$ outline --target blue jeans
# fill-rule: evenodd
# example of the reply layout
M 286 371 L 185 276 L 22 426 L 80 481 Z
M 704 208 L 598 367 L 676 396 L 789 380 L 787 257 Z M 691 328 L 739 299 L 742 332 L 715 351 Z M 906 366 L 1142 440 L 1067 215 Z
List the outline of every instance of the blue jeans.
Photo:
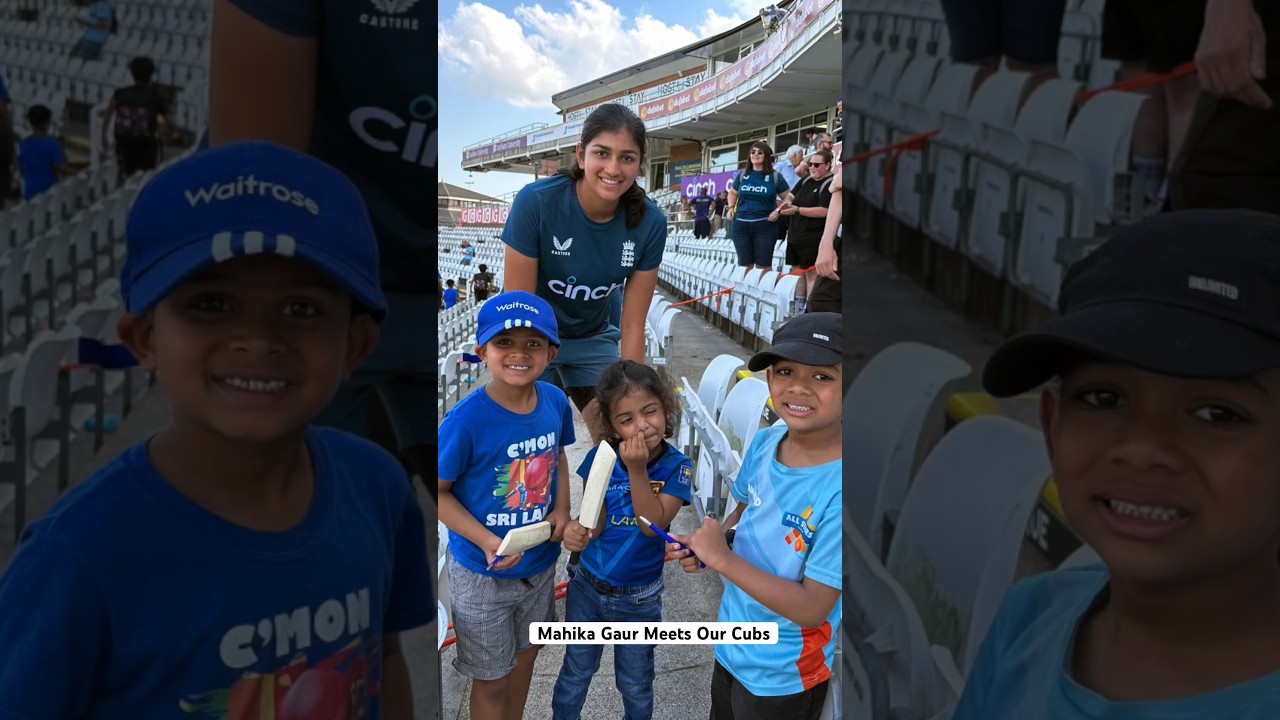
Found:
M 597 579 L 583 568 L 579 567 L 569 585 L 566 599 L 565 622 L 661 622 L 663 582 L 661 578 L 647 585 L 635 587 L 615 588 Z M 624 705 L 624 720 L 650 720 L 653 714 L 654 646 L 617 644 L 614 648 L 615 684 L 622 696 Z M 553 720 L 578 720 L 593 676 L 599 667 L 604 645 L 571 645 L 566 645 L 564 661 L 554 688 L 552 702 Z
M 773 251 L 777 241 L 777 224 L 766 220 L 749 222 L 736 219 L 733 224 L 732 240 L 735 247 L 739 266 L 754 265 L 764 267 L 772 267 Z

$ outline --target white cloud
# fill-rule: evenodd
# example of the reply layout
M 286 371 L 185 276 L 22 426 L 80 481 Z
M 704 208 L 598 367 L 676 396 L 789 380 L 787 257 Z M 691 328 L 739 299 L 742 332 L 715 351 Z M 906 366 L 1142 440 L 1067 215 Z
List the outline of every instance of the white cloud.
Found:
M 438 22 L 438 49 L 441 79 L 459 91 L 474 97 L 501 99 L 519 108 L 552 108 L 550 98 L 555 93 L 687 45 L 742 23 L 749 14 L 720 15 L 713 9 L 706 9 L 702 22 L 693 30 L 678 24 L 668 24 L 646 13 L 630 19 L 603 0 L 571 0 L 566 12 L 552 12 L 539 5 L 519 5 L 511 17 L 481 3 L 461 4 L 450 19 Z
M 730 15 L 721 15 L 713 9 L 707 9 L 702 23 L 698 26 L 697 30 L 700 37 L 706 38 L 736 27 L 750 17 L 756 17 L 749 12 L 737 11 Z

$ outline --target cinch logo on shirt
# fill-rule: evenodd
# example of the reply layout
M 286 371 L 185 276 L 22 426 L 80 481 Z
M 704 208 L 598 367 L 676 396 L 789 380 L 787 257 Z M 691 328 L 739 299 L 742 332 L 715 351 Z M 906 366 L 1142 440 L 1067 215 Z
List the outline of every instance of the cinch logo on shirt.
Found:
M 798 515 L 790 512 L 783 512 L 782 525 L 792 529 L 784 539 L 796 552 L 803 553 L 811 542 L 816 529 L 807 521 L 812 514 L 812 506 L 805 508 L 803 513 Z
M 765 193 L 769 192 L 769 187 L 766 185 L 743 185 L 739 190 L 739 192 L 746 192 Z
M 348 118 L 351 129 L 364 143 L 377 150 L 389 153 L 398 153 L 404 161 L 428 167 L 436 167 L 438 155 L 438 130 L 432 130 L 428 137 L 428 122 L 436 115 L 437 107 L 435 99 L 431 95 L 423 94 L 410 101 L 407 108 L 408 120 L 386 109 L 377 107 L 362 107 L 353 109 Z
M 269 195 L 276 201 L 306 208 L 312 215 L 318 216 L 320 211 L 317 202 L 300 191 L 293 190 L 281 184 L 257 180 L 254 175 L 246 177 L 240 175 L 235 181 L 224 183 L 215 183 L 206 188 L 201 188 L 194 191 L 184 191 L 184 195 L 192 208 L 216 201 L 224 201 L 247 195 L 265 197 Z
M 609 296 L 615 290 L 619 289 L 621 285 L 617 283 L 613 283 L 608 286 L 600 286 L 592 288 L 584 285 L 576 285 L 576 276 L 571 276 L 566 280 L 549 280 L 546 285 L 552 292 L 570 299 L 587 301 L 592 300 L 599 300 Z

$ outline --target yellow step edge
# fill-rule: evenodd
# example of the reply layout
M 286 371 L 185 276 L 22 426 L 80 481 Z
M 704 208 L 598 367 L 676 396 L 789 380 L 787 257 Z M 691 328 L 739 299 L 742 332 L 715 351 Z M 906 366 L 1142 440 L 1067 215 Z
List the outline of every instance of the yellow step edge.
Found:
M 964 393 L 954 393 L 949 397 L 947 405 L 947 415 L 957 422 L 985 415 L 1003 415 L 1002 410 L 992 397 L 986 393 L 976 392 L 968 392 Z
M 755 373 L 749 370 L 741 369 L 736 372 L 738 380 L 749 378 L 755 378 L 759 379 Z M 774 409 L 771 396 L 766 399 L 766 406 L 770 412 L 774 412 Z
M 1058 490 L 1054 479 L 1052 476 L 1048 478 L 1042 491 L 1041 498 L 1045 504 L 1060 517 L 1064 517 Z

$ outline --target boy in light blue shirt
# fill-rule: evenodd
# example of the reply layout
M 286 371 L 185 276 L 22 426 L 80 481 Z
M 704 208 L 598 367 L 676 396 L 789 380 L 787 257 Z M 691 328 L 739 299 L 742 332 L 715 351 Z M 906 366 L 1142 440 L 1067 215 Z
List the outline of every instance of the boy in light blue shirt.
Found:
M 752 357 L 747 366 L 754 372 L 766 368 L 772 404 L 786 426 L 759 429 L 746 451 L 731 493 L 740 504 L 724 521 L 735 534 L 730 548 L 720 524 L 709 516 L 691 537 L 673 536 L 689 549 L 669 543 L 668 550 L 688 572 L 700 572 L 699 560 L 726 580 L 718 622 L 777 622 L 778 644 L 715 646 L 716 664 L 713 674 L 711 720 L 816 720 L 822 711 L 832 672 L 834 641 L 841 614 L 842 558 L 841 512 L 842 316 L 835 313 L 806 313 L 790 320 L 775 333 L 775 346 Z
M 1067 271 L 1059 298 L 1060 318 L 1004 344 L 985 366 L 984 385 L 994 396 L 1015 396 L 1050 381 L 1041 392 L 1041 421 L 1064 513 L 1073 530 L 1100 555 L 1104 565 L 1048 573 L 1023 581 L 1007 594 L 969 674 L 954 720 L 1017 718 L 1061 720 L 1268 720 L 1280 714 L 1280 375 L 1280 217 L 1249 211 L 1195 210 L 1161 215 L 1120 229 L 1105 244 Z

